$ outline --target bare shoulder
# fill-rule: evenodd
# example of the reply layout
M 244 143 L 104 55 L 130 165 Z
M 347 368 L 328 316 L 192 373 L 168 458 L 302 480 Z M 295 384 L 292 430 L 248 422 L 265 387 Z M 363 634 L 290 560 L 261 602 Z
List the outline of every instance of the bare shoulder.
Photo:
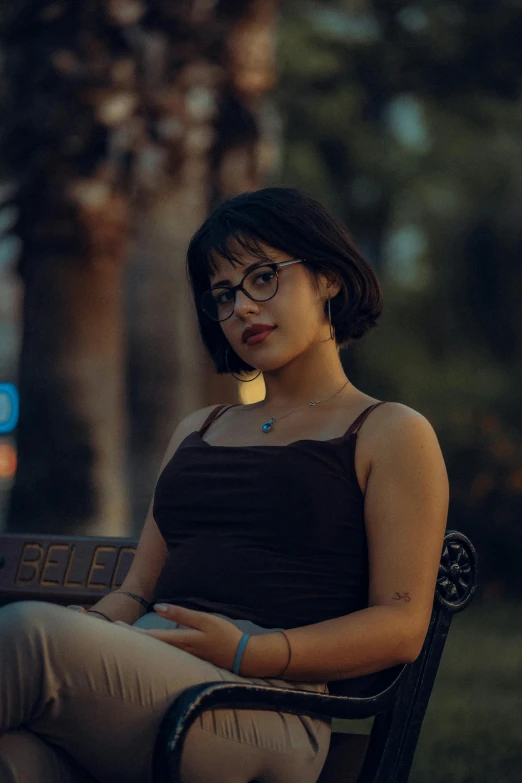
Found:
M 366 426 L 368 430 L 372 429 L 373 434 L 376 436 L 385 432 L 389 433 L 403 427 L 409 428 L 422 427 L 433 429 L 431 424 L 424 415 L 412 408 L 402 403 L 391 401 L 377 407 L 368 418 Z M 373 427 L 370 427 L 370 423 L 373 423 Z
M 167 464 L 185 438 L 193 432 L 199 430 L 209 415 L 218 405 L 211 405 L 200 409 L 193 411 L 182 418 L 176 427 L 168 445 L 162 464 L 162 468 Z
M 207 418 L 214 409 L 218 407 L 218 404 L 214 404 L 194 411 L 190 413 L 182 419 L 178 425 L 177 429 L 188 434 L 195 430 L 199 430 Z
M 387 402 L 373 410 L 368 416 L 361 427 L 358 437 L 358 448 L 368 465 L 374 462 L 379 456 L 386 457 L 399 456 L 414 444 L 420 448 L 424 446 L 441 452 L 436 434 L 432 425 L 426 417 L 414 409 L 404 404 L 397 402 Z

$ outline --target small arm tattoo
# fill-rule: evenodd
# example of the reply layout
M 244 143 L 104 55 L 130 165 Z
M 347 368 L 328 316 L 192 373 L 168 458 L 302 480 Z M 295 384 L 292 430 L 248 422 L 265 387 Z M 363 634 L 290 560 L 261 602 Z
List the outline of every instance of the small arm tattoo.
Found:
M 402 599 L 406 601 L 404 602 L 410 602 L 411 598 L 410 597 L 409 592 L 405 592 L 402 596 L 400 593 L 397 592 L 393 594 L 392 598 L 395 600 L 400 600 Z

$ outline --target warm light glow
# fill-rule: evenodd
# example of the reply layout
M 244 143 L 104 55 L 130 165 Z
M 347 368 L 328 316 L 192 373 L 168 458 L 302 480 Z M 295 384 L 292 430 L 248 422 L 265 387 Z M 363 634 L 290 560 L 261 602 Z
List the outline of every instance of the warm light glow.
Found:
M 13 477 L 16 471 L 17 463 L 17 457 L 16 450 L 12 443 L 5 441 L 0 441 L 0 479 L 9 479 Z
M 242 404 L 252 404 L 263 400 L 265 396 L 265 386 L 263 376 L 262 374 L 252 382 L 238 382 L 239 388 L 239 397 Z

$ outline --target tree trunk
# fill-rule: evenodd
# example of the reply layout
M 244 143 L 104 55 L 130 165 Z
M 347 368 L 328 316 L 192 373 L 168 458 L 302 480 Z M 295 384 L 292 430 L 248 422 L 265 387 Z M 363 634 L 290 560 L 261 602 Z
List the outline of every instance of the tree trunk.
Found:
M 51 1 L 19 4 L 3 27 L 4 73 L 8 87 L 4 155 L 10 175 L 19 187 L 16 202 L 20 216 L 17 230 L 23 244 L 19 268 L 24 287 L 23 332 L 19 379 L 21 405 L 17 442 L 19 465 L 12 492 L 7 529 L 13 531 L 123 535 L 129 533 L 125 469 L 124 347 L 122 285 L 129 224 L 129 198 L 123 194 L 121 166 L 114 160 L 113 127 L 128 113 L 130 104 L 115 93 L 114 82 L 125 78 L 124 69 L 117 68 L 121 54 L 102 2 L 62 6 Z
M 129 535 L 125 482 L 125 420 L 122 403 L 124 397 L 123 380 L 122 259 L 93 259 L 89 261 L 57 256 L 53 258 L 31 258 L 24 276 L 23 340 L 19 374 L 21 405 L 18 439 L 19 466 L 12 492 L 8 531 L 76 533 L 87 535 Z

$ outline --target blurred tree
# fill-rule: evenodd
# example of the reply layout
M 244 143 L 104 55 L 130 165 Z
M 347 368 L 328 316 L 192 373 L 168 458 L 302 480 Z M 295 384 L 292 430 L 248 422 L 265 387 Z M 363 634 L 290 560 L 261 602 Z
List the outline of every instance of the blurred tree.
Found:
M 125 190 L 125 172 L 116 164 L 111 144 L 115 115 L 127 111 L 130 98 L 112 104 L 111 87 L 118 78 L 118 53 L 124 46 L 97 3 L 11 2 L 4 6 L 3 40 L 5 92 L 3 154 L 7 170 L 17 188 L 14 199 L 19 215 L 16 230 L 23 243 L 18 267 L 24 285 L 23 338 L 19 369 L 21 409 L 18 437 L 19 466 L 12 494 L 8 530 L 69 532 L 84 523 L 86 532 L 95 532 L 97 520 L 103 520 L 107 534 L 122 533 L 127 515 L 124 468 L 125 462 L 123 278 L 130 213 Z
M 284 5 L 280 29 L 280 81 L 276 92 L 284 126 L 282 183 L 304 188 L 324 199 L 349 227 L 367 258 L 375 265 L 385 293 L 385 310 L 378 330 L 343 355 L 350 379 L 377 397 L 398 400 L 423 412 L 433 423 L 441 440 L 453 488 L 449 522 L 467 530 L 482 547 L 484 580 L 495 579 L 503 561 L 487 555 L 508 548 L 514 565 L 522 556 L 522 452 L 517 447 L 522 429 L 518 382 L 521 373 L 522 313 L 519 303 L 518 271 L 522 234 L 519 217 L 522 200 L 522 172 L 520 95 L 522 91 L 522 17 L 516 2 L 465 2 L 436 4 L 423 0 L 388 3 L 384 0 L 338 0 L 289 2 Z M 521 571 L 512 567 L 507 588 L 522 590 Z M 495 421 L 498 430 L 485 432 L 483 421 Z
M 276 6 L 274 0 L 169 3 L 137 0 L 94 0 L 90 3 L 8 0 L 2 11 L 3 78 L 6 89 L 3 159 L 9 176 L 16 183 L 17 231 L 23 242 L 19 268 L 24 285 L 23 345 L 20 366 L 21 415 L 18 435 L 19 467 L 12 495 L 8 529 L 113 534 L 134 533 L 142 522 L 161 454 L 177 420 L 188 411 L 236 392 L 229 379 L 213 386 L 210 367 L 198 339 L 184 271 L 184 251 L 188 239 L 206 215 L 210 204 L 227 194 L 260 184 L 263 170 L 263 94 L 274 81 L 271 45 Z M 131 483 L 138 515 L 131 525 L 126 490 L 126 402 L 125 366 L 128 355 L 130 368 L 128 402 L 131 412 Z M 130 247 L 127 310 L 129 325 L 128 351 L 125 340 L 124 276 Z
M 277 4 L 272 0 L 252 0 L 246 3 L 223 0 L 219 3 L 161 3 L 141 20 L 133 39 L 135 55 L 143 63 L 140 74 L 141 118 L 149 131 L 133 181 L 137 209 L 128 281 L 129 325 L 129 390 L 131 433 L 131 485 L 134 528 L 140 528 L 151 496 L 160 459 L 176 422 L 190 411 L 204 405 L 236 399 L 237 383 L 228 377 L 218 377 L 200 345 L 184 265 L 185 248 L 191 236 L 214 205 L 224 197 L 261 186 L 273 163 L 276 142 L 266 95 L 276 81 L 273 46 Z

